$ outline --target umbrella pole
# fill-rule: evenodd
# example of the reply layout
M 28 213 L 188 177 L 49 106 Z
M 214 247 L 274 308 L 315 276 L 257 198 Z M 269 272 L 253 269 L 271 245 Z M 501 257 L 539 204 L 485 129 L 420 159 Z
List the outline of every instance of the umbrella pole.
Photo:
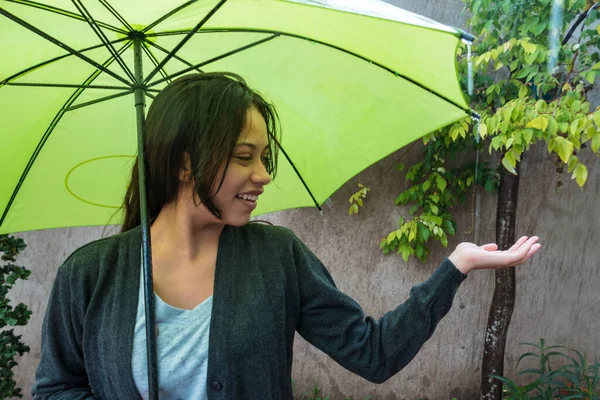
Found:
M 133 42 L 134 56 L 134 74 L 135 80 L 134 91 L 137 122 L 138 154 L 138 169 L 141 227 L 141 259 L 143 263 L 146 333 L 148 375 L 148 386 L 149 400 L 158 400 L 158 378 L 156 345 L 155 314 L 152 269 L 151 245 L 147 205 L 144 150 L 145 136 L 145 92 L 147 88 L 143 85 L 142 47 L 143 33 L 134 31 L 129 34 Z

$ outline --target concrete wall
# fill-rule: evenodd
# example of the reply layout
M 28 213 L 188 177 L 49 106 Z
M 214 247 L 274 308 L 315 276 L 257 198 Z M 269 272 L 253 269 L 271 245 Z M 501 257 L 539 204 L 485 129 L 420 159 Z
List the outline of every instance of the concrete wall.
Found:
M 519 342 L 534 342 L 543 336 L 549 343 L 566 345 L 586 352 L 590 358 L 600 358 L 597 342 L 600 320 L 597 305 L 600 301 L 600 270 L 597 265 L 600 254 L 600 215 L 597 201 L 600 189 L 600 164 L 596 158 L 581 156 L 587 161 L 590 173 L 586 187 L 580 191 L 567 175 L 557 176 L 544 148 L 537 148 L 524 159 L 520 194 L 517 234 L 538 234 L 545 247 L 530 263 L 518 269 L 517 302 L 508 339 L 506 363 L 508 376 L 514 376 L 516 360 L 525 349 L 518 346 Z M 428 277 L 442 258 L 460 241 L 490 242 L 494 240 L 495 198 L 482 193 L 480 221 L 474 221 L 472 198 L 457 212 L 458 232 L 450 241 L 448 250 L 435 245 L 428 262 L 424 264 L 410 260 L 407 264 L 398 256 L 382 256 L 376 241 L 396 227 L 398 217 L 407 212 L 393 205 L 395 197 L 404 187 L 403 174 L 393 168 L 397 160 L 409 164 L 420 157 L 420 143 L 406 153 L 402 150 L 366 170 L 332 196 L 332 208 L 325 207 L 323 216 L 311 209 L 282 212 L 266 217 L 272 222 L 292 228 L 326 264 L 340 288 L 358 301 L 368 315 L 380 316 L 407 298 L 410 288 Z M 379 399 L 477 399 L 484 331 L 493 285 L 493 272 L 477 271 L 466 280 L 457 295 L 453 309 L 440 324 L 435 334 L 409 366 L 383 385 L 370 384 L 346 371 L 299 337 L 296 344 L 293 375 L 299 395 L 309 389 L 316 379 L 331 399 L 372 395 Z M 16 370 L 19 385 L 25 389 L 27 400 L 40 352 L 39 336 L 47 300 L 58 265 L 76 248 L 111 231 L 96 227 L 41 231 L 22 234 L 29 246 L 19 261 L 34 271 L 29 280 L 16 286 L 12 293 L 12 300 L 26 302 L 34 313 L 28 326 L 18 331 L 32 351 L 21 359 Z M 461 0 L 443 0 L 422 2 L 396 0 L 391 3 L 448 24 L 462 26 L 465 20 Z M 373 189 L 360 215 L 347 215 L 348 199 L 359 181 Z M 479 238 L 474 238 L 473 223 L 479 224 Z M 557 190 L 558 179 L 564 181 L 563 189 Z

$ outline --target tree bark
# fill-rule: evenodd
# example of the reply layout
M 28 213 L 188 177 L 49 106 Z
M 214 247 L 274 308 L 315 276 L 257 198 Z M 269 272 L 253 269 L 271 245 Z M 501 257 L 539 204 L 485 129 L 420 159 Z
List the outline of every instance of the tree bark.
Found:
M 495 289 L 490 309 L 485 333 L 484 352 L 482 364 L 481 399 L 502 400 L 502 383 L 488 376 L 493 375 L 503 376 L 504 371 L 504 360 L 506 339 L 515 301 L 515 271 L 514 267 L 495 270 Z M 515 230 L 520 176 L 512 174 L 505 169 L 501 167 L 501 176 L 498 196 L 496 226 L 496 241 L 500 250 L 506 250 L 511 247 L 515 240 Z M 516 169 L 518 174 L 520 169 L 518 164 Z

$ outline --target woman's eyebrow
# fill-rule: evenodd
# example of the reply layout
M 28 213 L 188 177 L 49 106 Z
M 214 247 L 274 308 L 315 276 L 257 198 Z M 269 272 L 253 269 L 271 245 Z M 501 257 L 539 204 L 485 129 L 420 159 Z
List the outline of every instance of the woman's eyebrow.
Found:
M 249 142 L 240 142 L 236 144 L 236 147 L 245 146 L 252 148 L 254 150 L 258 149 L 256 148 L 258 147 L 254 144 Z M 269 147 L 267 144 L 264 149 L 270 148 Z

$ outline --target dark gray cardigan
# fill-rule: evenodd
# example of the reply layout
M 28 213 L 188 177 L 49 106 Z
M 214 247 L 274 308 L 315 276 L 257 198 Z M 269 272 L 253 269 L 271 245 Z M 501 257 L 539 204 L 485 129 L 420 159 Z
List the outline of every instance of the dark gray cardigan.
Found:
M 248 224 L 241 228 L 225 227 L 219 241 L 210 332 L 207 383 L 209 399 L 290 399 L 293 342 L 295 331 L 347 369 L 373 382 L 384 382 L 407 364 L 431 335 L 440 319 L 449 311 L 456 291 L 465 277 L 447 258 L 429 279 L 411 290 L 410 299 L 378 320 L 365 316 L 359 304 L 337 289 L 330 275 L 314 254 L 289 229 L 258 224 Z M 42 351 L 33 391 L 35 399 L 139 399 L 131 371 L 132 347 L 140 278 L 140 228 L 91 243 L 75 251 L 59 269 L 47 310 L 42 332 Z

